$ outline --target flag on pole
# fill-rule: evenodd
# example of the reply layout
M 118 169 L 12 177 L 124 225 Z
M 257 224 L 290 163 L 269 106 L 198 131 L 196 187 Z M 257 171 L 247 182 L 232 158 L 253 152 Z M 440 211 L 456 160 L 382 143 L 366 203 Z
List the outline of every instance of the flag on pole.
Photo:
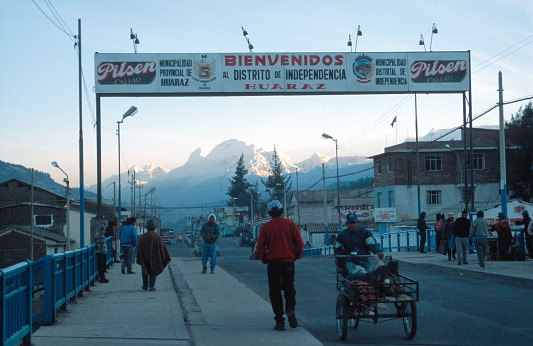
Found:
M 391 127 L 394 127 L 394 123 L 395 124 L 397 120 L 397 116 L 395 116 L 391 124 Z

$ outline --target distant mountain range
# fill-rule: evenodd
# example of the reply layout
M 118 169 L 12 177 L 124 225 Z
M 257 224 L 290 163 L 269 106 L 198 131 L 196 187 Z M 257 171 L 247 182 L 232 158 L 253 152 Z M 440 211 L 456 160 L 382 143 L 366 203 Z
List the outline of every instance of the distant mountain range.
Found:
M 185 164 L 169 171 L 153 165 L 141 167 L 132 166 L 128 172 L 135 170 L 135 178 L 142 187 L 140 193 L 146 200 L 147 204 L 154 203 L 177 209 L 199 208 L 205 206 L 224 206 L 228 197 L 226 193 L 229 186 L 229 179 L 235 175 L 236 165 L 242 153 L 248 173 L 246 178 L 252 184 L 256 184 L 263 198 L 268 198 L 261 180 L 266 178 L 271 170 L 270 163 L 272 159 L 273 151 L 263 151 L 236 139 L 231 139 L 218 144 L 207 156 L 202 156 L 200 149 L 193 151 Z M 316 153 L 306 160 L 296 163 L 292 163 L 277 152 L 285 174 L 291 174 L 292 190 L 322 189 L 322 163 L 325 164 L 326 181 L 328 189 L 336 189 L 336 172 L 335 157 L 326 157 Z M 340 156 L 339 161 L 339 172 L 341 182 L 349 182 L 373 175 L 371 160 L 357 156 Z M 15 178 L 31 184 L 31 169 L 17 164 L 0 161 L 0 182 Z M 58 194 L 65 194 L 65 186 L 54 181 L 48 172 L 35 171 L 33 184 Z M 134 180 L 126 170 L 121 176 L 123 205 L 129 207 L 131 199 L 131 185 L 127 183 Z M 103 199 L 113 200 L 112 182 L 116 182 L 118 188 L 118 176 L 114 175 L 102 181 L 103 191 Z M 86 189 L 85 198 L 96 199 L 97 186 L 93 185 Z M 72 199 L 79 199 L 79 188 L 71 189 Z M 152 195 L 146 195 L 151 188 L 155 188 L 155 202 Z M 138 184 L 134 195 L 138 202 L 139 191 Z M 295 173 L 298 169 L 298 182 Z
M 274 151 L 263 151 L 236 139 L 229 139 L 214 147 L 208 155 L 202 157 L 200 147 L 192 152 L 184 165 L 168 171 L 152 165 L 141 167 L 134 166 L 130 168 L 129 172 L 135 171 L 135 178 L 143 184 L 141 191 L 142 197 L 155 186 L 157 202 L 170 207 L 183 208 L 191 208 L 216 205 L 223 206 L 228 198 L 226 192 L 229 185 L 229 179 L 234 176 L 237 163 L 242 153 L 245 165 L 249 172 L 247 179 L 251 184 L 258 184 L 260 193 L 266 198 L 265 191 L 260 178 L 265 179 L 271 170 L 270 164 Z M 295 173 L 298 168 L 298 186 L 300 190 L 308 188 L 322 179 L 322 163 L 326 164 L 325 173 L 328 187 L 336 188 L 336 172 L 335 157 L 326 157 L 316 153 L 306 160 L 296 163 L 292 163 L 277 152 L 284 170 L 284 174 L 290 174 L 292 178 L 292 190 L 296 190 L 297 186 Z M 358 156 L 340 156 L 339 161 L 339 175 L 351 174 L 341 178 L 342 182 L 356 181 L 362 177 L 373 176 L 373 171 L 369 168 L 372 164 L 371 160 Z M 131 173 L 126 172 L 121 174 L 122 190 L 122 200 L 129 204 L 131 197 L 131 184 L 126 183 L 133 180 Z M 109 186 L 114 182 L 118 182 L 118 176 L 114 175 L 104 180 L 101 186 Z M 113 198 L 113 189 L 103 189 L 104 198 Z M 321 189 L 323 185 L 318 183 L 312 189 Z M 93 185 L 88 190 L 95 192 L 97 185 Z M 138 197 L 138 188 L 135 193 Z

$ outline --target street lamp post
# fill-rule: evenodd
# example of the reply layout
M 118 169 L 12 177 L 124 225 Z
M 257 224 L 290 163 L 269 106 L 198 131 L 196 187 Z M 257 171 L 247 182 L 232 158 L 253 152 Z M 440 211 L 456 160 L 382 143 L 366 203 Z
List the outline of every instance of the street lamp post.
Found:
M 123 122 L 126 117 L 133 116 L 137 113 L 138 109 L 134 106 L 132 106 L 129 110 L 124 113 L 121 121 L 117 121 L 117 125 L 118 129 L 117 128 L 118 144 L 118 218 L 119 222 L 122 222 L 121 215 L 121 179 L 120 158 L 120 124 L 123 123 Z
M 234 225 L 233 238 L 235 235 L 236 228 L 235 215 L 235 200 L 238 198 L 234 197 L 233 196 L 232 202 L 233 200 L 233 227 Z
M 463 209 L 464 194 L 463 191 L 463 173 L 460 159 L 458 154 L 456 150 L 449 145 L 447 144 L 444 145 L 444 146 L 452 151 L 453 151 L 456 156 L 458 164 L 459 164 L 460 178 L 460 183 L 461 203 L 461 212 Z
M 157 188 L 153 187 L 145 194 L 144 195 L 145 200 L 144 203 L 144 218 L 143 231 L 145 228 L 144 224 L 145 225 L 147 220 L 146 213 L 147 199 L 147 195 L 153 193 L 156 189 Z
M 69 181 L 68 174 L 58 165 L 56 161 L 52 161 L 54 162 L 51 162 L 51 165 L 57 168 L 63 172 L 65 174 L 66 178 L 64 178 L 64 182 L 66 183 L 66 187 L 67 207 L 67 213 L 66 217 L 67 229 L 67 251 L 70 250 L 70 200 Z
M 341 201 L 340 200 L 340 187 L 339 178 L 338 157 L 338 146 L 337 139 L 335 139 L 331 136 L 323 132 L 322 137 L 325 139 L 330 139 L 334 141 L 335 143 L 336 162 L 337 180 L 337 185 L 338 205 L 338 213 L 339 229 L 339 233 L 341 232 L 342 228 L 342 226 L 340 208 Z

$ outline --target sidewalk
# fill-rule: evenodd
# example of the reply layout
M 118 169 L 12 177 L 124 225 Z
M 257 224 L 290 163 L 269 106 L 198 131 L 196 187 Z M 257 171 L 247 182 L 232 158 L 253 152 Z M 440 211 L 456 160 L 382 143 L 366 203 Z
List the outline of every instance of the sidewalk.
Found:
M 393 259 L 400 261 L 400 266 L 409 267 L 460 276 L 475 279 L 485 280 L 490 282 L 524 288 L 533 289 L 533 260 L 527 258 L 526 261 L 485 261 L 486 269 L 481 271 L 476 254 L 467 254 L 468 264 L 457 265 L 457 260 L 448 261 L 447 256 L 433 252 L 424 253 L 414 252 L 392 252 L 385 255 L 391 255 Z
M 157 279 L 155 292 L 141 290 L 142 281 L 139 266 L 135 264 L 133 269 L 137 274 L 125 275 L 120 273 L 120 264 L 115 264 L 108 269 L 109 284 L 96 283 L 87 295 L 68 305 L 67 312 L 59 313 L 56 323 L 50 326 L 41 326 L 33 335 L 33 344 L 37 346 L 44 345 L 69 345 L 82 344 L 87 346 L 106 345 L 274 345 L 321 345 L 321 343 L 302 327 L 279 332 L 273 330 L 274 323 L 270 304 L 218 266 L 215 274 L 200 274 L 199 258 L 184 259 L 174 257 L 169 265 Z

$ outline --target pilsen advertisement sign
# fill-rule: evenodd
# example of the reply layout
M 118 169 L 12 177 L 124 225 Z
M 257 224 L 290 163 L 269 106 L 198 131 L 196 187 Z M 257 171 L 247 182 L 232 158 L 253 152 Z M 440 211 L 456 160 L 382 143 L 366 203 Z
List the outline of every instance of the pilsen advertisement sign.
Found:
M 200 95 L 204 94 L 227 95 L 322 94 L 397 93 L 449 93 L 462 92 L 470 90 L 470 53 L 466 51 L 458 52 L 326 53 L 265 53 L 243 54 L 212 53 L 182 54 L 161 53 L 157 54 L 95 54 L 96 94 L 151 94 Z

